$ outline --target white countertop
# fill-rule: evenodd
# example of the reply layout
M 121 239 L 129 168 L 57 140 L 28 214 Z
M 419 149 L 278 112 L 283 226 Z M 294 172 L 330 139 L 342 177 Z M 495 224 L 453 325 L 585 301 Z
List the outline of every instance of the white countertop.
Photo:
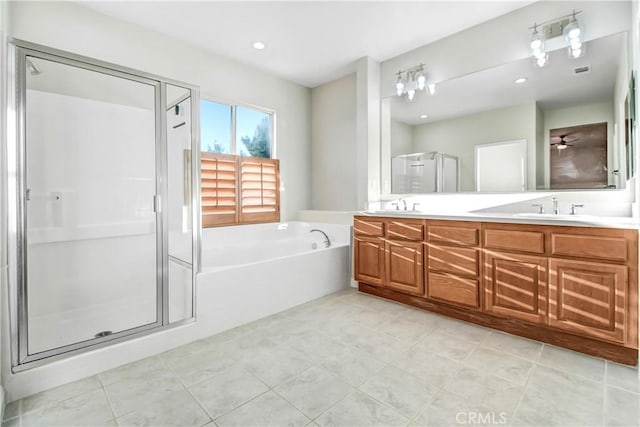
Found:
M 573 226 L 618 228 L 633 229 L 640 228 L 640 222 L 638 219 L 629 217 L 608 217 L 588 215 L 561 215 L 526 213 L 517 214 L 507 213 L 496 213 L 458 212 L 449 214 L 440 212 L 434 213 L 419 211 L 386 210 L 359 211 L 360 215 L 405 218 L 452 220 L 507 223 Z

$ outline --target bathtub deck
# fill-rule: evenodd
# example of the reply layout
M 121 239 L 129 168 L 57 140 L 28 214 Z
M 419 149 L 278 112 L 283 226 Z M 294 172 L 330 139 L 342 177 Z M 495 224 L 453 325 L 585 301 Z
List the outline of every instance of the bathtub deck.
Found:
M 599 359 L 463 323 L 358 293 L 351 288 L 191 344 L 11 403 L 5 408 L 4 426 L 59 425 L 174 425 L 187 426 L 338 425 L 347 426 L 394 425 L 405 426 L 477 424 L 478 416 L 495 424 L 540 425 L 636 425 L 638 418 L 639 386 L 638 371 Z

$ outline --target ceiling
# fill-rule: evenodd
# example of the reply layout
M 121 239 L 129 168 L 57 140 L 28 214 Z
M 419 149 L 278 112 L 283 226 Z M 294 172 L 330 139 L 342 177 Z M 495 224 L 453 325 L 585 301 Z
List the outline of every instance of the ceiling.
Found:
M 365 56 L 382 61 L 533 3 L 529 0 L 473 1 L 389 1 L 130 1 L 78 1 L 84 6 L 104 14 L 154 30 L 222 55 L 270 72 L 276 75 L 308 87 L 315 87 L 355 71 L 355 60 Z M 266 49 L 259 51 L 251 46 L 256 40 L 266 44 Z
M 411 125 L 416 125 L 534 102 L 543 110 L 555 109 L 596 102 L 613 101 L 613 94 L 621 55 L 627 40 L 625 33 L 619 33 L 587 42 L 585 54 L 579 59 L 570 59 L 565 47 L 550 53 L 548 66 L 536 69 L 530 57 L 466 75 L 439 83 L 434 96 L 429 96 L 423 92 L 417 93 L 412 103 L 408 101 L 404 97 L 390 96 L 392 118 Z M 574 67 L 590 66 L 589 73 L 574 75 Z M 516 84 L 514 80 L 521 77 L 528 79 L 524 83 Z M 420 118 L 425 113 L 427 118 Z

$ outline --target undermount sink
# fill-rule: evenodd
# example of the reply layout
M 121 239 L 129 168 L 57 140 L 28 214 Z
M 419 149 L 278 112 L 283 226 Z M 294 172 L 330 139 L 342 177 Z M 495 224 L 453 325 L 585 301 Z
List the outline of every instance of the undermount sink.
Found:
M 521 218 L 539 219 L 552 220 L 566 220 L 581 221 L 594 220 L 599 217 L 593 215 L 577 214 L 564 214 L 542 213 L 517 213 L 512 216 L 514 217 Z

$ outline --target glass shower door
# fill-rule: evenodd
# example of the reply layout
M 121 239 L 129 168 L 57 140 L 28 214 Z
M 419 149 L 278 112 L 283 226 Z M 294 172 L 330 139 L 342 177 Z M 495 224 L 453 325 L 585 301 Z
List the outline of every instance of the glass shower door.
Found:
M 161 194 L 158 170 L 162 164 L 157 143 L 157 118 L 159 86 L 156 82 L 53 56 L 26 56 L 24 134 L 24 257 L 26 267 L 23 279 L 22 321 L 26 324 L 26 333 L 21 332 L 21 356 L 36 359 L 100 342 L 162 324 L 162 283 L 165 268 L 162 261 L 162 221 L 159 213 L 157 194 Z

